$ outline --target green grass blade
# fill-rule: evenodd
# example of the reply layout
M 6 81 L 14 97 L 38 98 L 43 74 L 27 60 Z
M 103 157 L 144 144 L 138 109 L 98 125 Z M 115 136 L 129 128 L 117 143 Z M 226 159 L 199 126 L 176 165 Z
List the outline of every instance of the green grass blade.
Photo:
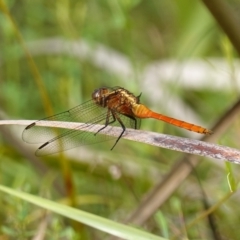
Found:
M 53 201 L 36 196 L 32 195 L 28 193 L 21 192 L 7 187 L 0 185 L 0 191 L 7 193 L 25 200 L 38 206 L 52 211 L 61 215 L 82 223 L 102 231 L 124 239 L 145 240 L 145 239 L 152 240 L 166 240 L 165 238 L 159 237 L 154 235 L 135 228 L 124 225 L 89 213 L 64 205 L 57 203 Z

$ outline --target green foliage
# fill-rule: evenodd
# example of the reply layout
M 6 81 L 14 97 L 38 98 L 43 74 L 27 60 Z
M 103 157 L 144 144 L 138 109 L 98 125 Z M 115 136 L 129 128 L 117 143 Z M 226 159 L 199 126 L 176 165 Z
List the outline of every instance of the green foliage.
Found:
M 10 15 L 6 14 L 1 0 L 0 1 L 0 111 L 5 113 L 9 119 L 39 119 L 48 115 L 47 108 L 57 113 L 75 106 L 91 98 L 92 91 L 101 86 L 122 86 L 137 94 L 143 93 L 141 100 L 159 112 L 172 114 L 174 106 L 168 106 L 168 99 L 177 98 L 208 126 L 216 121 L 236 99 L 238 92 L 234 78 L 234 63 L 236 54 L 210 14 L 200 1 L 185 0 L 181 1 L 156 0 L 148 1 L 134 0 L 122 1 L 110 0 L 106 1 L 28 0 L 5 0 Z M 122 222 L 135 209 L 138 204 L 159 179 L 163 178 L 180 157 L 180 153 L 121 140 L 114 151 L 109 151 L 113 143 L 108 143 L 80 148 L 70 156 L 49 156 L 40 160 L 48 167 L 44 173 L 39 173 L 41 167 L 22 153 L 27 152 L 34 156 L 29 145 L 24 145 L 21 152 L 17 148 L 14 141 L 9 141 L 3 133 L 0 139 L 0 183 L 12 189 L 17 189 L 64 204 L 68 204 L 104 218 Z M 10 239 L 31 239 L 39 230 L 42 225 L 46 224 L 44 229 L 47 239 L 102 239 L 106 237 L 94 227 L 88 228 L 64 217 L 47 212 L 24 201 L 0 192 L 0 235 Z M 144 224 L 145 230 L 159 236 L 170 238 L 182 231 L 182 236 L 191 239 L 211 239 L 210 227 L 207 220 L 203 219 L 189 229 L 183 228 L 203 211 L 201 191 L 195 176 L 191 175 L 151 219 Z M 148 80 L 143 83 L 143 73 L 147 66 L 157 61 L 173 59 L 180 63 L 185 60 L 199 59 L 203 61 L 216 56 L 224 60 L 232 67 L 230 88 L 209 89 L 208 85 L 198 89 L 184 88 L 178 78 L 171 83 L 160 78 L 154 84 Z M 210 203 L 214 204 L 229 192 L 228 183 L 233 191 L 237 191 L 238 166 L 224 169 L 223 165 L 204 159 L 201 165 L 197 167 L 199 178 Z M 225 238 L 236 239 L 240 234 L 239 230 L 238 197 L 231 197 L 215 210 L 217 228 Z M 142 129 L 180 135 L 186 134 L 171 126 L 152 120 L 142 120 Z M 239 123 L 235 123 L 219 142 L 239 148 Z M 84 42 L 89 50 L 80 50 L 80 54 L 70 48 L 76 41 Z M 19 32 L 39 72 L 36 73 L 18 35 Z M 162 91 L 167 93 L 164 102 L 150 100 Z M 18 127 L 11 131 L 16 140 L 20 140 L 21 134 Z M 64 194 L 55 186 L 55 181 L 65 189 Z M 121 65 L 130 67 L 131 73 L 125 73 Z M 154 93 L 147 92 L 148 83 L 154 87 Z M 14 27 L 9 16 L 16 22 Z

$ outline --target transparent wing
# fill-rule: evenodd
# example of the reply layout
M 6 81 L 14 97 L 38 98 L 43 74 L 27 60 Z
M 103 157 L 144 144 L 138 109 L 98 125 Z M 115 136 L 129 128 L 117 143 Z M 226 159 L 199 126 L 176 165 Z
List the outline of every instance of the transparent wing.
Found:
M 74 108 L 59 114 L 40 120 L 30 125 L 24 130 L 23 134 L 23 138 L 25 142 L 32 143 L 41 143 L 46 142 L 41 146 L 40 146 L 36 153 L 37 156 L 41 156 L 55 153 L 73 148 L 84 145 L 92 144 L 109 140 L 115 138 L 103 134 L 111 131 L 111 127 L 106 128 L 98 132 L 102 127 L 95 124 L 105 125 L 108 116 L 108 123 L 110 123 L 110 126 L 121 126 L 118 121 L 114 118 L 112 114 L 108 114 L 108 109 L 100 107 L 91 100 Z M 120 114 L 118 114 L 121 120 L 125 127 L 135 128 L 139 128 L 140 120 L 135 120 Z M 60 128 L 58 123 L 56 121 L 77 122 L 85 122 L 85 125 L 80 125 L 73 129 L 66 129 Z M 42 121 L 54 121 L 54 128 L 50 127 L 37 126 L 36 123 Z M 117 133 L 119 137 L 123 130 L 121 127 Z
M 96 116 L 102 115 L 107 110 L 105 109 L 100 107 L 93 102 L 93 100 L 90 100 L 73 108 L 67 111 L 36 121 L 25 128 L 22 135 L 22 139 L 26 142 L 35 144 L 36 143 L 43 143 L 52 138 L 53 138 L 54 135 L 59 134 L 59 135 L 69 131 L 69 129 L 62 129 L 58 123 L 57 122 L 57 121 L 72 122 L 82 122 L 86 123 L 88 122 Z M 45 121 L 54 121 L 54 127 L 50 127 L 38 126 L 37 124 Z

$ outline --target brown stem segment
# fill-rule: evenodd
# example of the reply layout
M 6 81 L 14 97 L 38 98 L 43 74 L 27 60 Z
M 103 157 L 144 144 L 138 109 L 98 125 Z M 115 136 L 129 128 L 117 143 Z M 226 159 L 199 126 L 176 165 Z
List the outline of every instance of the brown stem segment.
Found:
M 187 130 L 203 134 L 211 134 L 212 132 L 212 131 L 207 129 L 200 126 L 195 125 L 191 123 L 186 122 L 176 119 L 160 114 L 152 111 L 145 106 L 141 104 L 135 104 L 132 109 L 135 116 L 139 118 L 152 118 L 163 121 L 181 128 L 183 128 Z

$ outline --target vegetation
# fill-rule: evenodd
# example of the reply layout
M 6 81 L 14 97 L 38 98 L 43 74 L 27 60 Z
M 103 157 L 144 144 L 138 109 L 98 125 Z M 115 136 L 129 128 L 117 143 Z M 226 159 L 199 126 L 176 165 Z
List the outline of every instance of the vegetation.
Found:
M 213 129 L 216 143 L 239 149 L 239 123 L 237 119 L 237 113 L 228 117 L 227 112 L 237 101 L 239 93 L 239 63 L 236 51 L 202 1 L 183 0 L 179 1 L 158 0 L 146 1 L 137 0 L 127 1 L 91 1 L 0 0 L 0 119 L 39 119 L 71 108 L 91 98 L 93 90 L 102 86 L 122 86 L 137 95 L 142 92 L 141 101 L 155 111 L 190 122 L 195 122 L 211 129 L 220 118 L 225 115 L 221 127 Z M 110 151 L 113 141 L 81 147 L 59 154 L 36 158 L 33 153 L 39 145 L 28 145 L 20 139 L 24 126 L 0 126 L 0 185 L 25 192 L 85 211 L 97 216 L 139 228 L 149 233 L 169 239 L 238 239 L 240 219 L 237 185 L 239 180 L 239 166 L 201 157 L 192 158 L 181 153 L 121 139 L 113 151 Z M 14 198 L 14 193 L 6 194 L 0 187 L 0 239 L 31 239 L 38 235 L 45 239 L 108 239 L 113 226 L 109 226 L 106 232 L 92 222 L 91 227 L 81 224 L 86 222 L 53 213 L 51 207 L 41 208 L 41 199 Z M 141 124 L 141 129 L 192 138 L 199 138 L 199 134 L 193 134 L 156 120 L 145 119 Z M 239 15 L 240 3 L 236 0 L 232 0 L 228 3 L 232 9 L 238 9 L 234 14 Z M 143 214 L 148 206 L 156 209 L 147 217 Z M 128 239 L 139 239 L 136 234 L 134 230 Z M 148 199 L 146 207 L 143 199 Z

